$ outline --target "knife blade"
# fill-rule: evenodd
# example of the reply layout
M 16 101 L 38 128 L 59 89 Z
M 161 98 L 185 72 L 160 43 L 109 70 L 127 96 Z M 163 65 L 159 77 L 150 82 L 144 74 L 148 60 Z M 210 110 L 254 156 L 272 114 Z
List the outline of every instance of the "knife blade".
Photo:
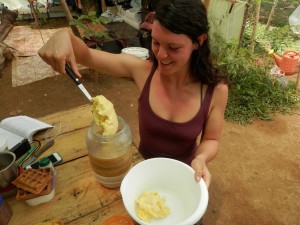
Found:
M 66 72 L 69 77 L 73 80 L 78 87 L 88 99 L 90 102 L 92 98 L 91 96 L 84 86 L 83 85 L 79 79 L 80 78 L 77 78 L 75 74 L 69 65 L 70 64 L 66 64 L 65 67 Z
M 35 151 L 33 155 L 22 164 L 23 169 L 24 168 L 32 163 L 43 153 L 48 149 L 53 146 L 54 142 L 54 140 L 51 140 L 49 141 L 37 151 L 36 152 Z

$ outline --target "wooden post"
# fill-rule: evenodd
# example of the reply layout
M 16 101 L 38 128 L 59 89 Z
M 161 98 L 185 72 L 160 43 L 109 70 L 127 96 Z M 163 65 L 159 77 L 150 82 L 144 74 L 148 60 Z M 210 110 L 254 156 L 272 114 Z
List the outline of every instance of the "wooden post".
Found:
M 243 36 L 243 34 L 245 30 L 246 24 L 248 17 L 249 9 L 251 2 L 251 0 L 247 0 L 246 6 L 244 14 L 242 27 L 239 39 L 239 43 L 238 47 L 241 48 Z
M 204 4 L 207 10 L 208 10 L 210 4 L 210 0 L 204 0 Z
M 107 6 L 106 8 L 105 0 L 101 0 L 101 6 L 102 12 L 99 13 L 102 13 L 104 12 L 107 11 Z
M 300 63 L 298 66 L 298 73 L 296 82 L 295 86 L 295 90 L 297 94 L 298 92 L 298 88 L 300 77 Z
M 256 39 L 257 29 L 259 21 L 260 13 L 261 4 L 261 0 L 257 0 L 257 2 L 255 4 L 255 19 L 253 25 L 253 29 L 251 37 L 250 47 L 249 47 L 251 52 L 253 53 L 254 51 Z
M 266 31 L 270 29 L 269 28 L 271 24 L 272 18 L 274 14 L 276 6 L 278 2 L 278 0 L 274 0 L 272 8 L 268 18 L 267 24 L 265 28 Z
M 62 7 L 66 15 L 67 21 L 69 22 L 73 21 L 73 18 L 71 14 L 67 4 L 66 1 L 67 0 L 59 0 L 60 4 Z M 74 35 L 80 38 L 81 38 L 81 36 L 77 27 L 75 26 L 77 25 L 70 25 L 71 28 Z
M 34 7 L 33 2 L 30 2 L 30 6 L 32 13 L 33 16 L 36 24 L 37 26 L 38 28 L 39 26 L 39 20 L 36 14 L 35 8 Z

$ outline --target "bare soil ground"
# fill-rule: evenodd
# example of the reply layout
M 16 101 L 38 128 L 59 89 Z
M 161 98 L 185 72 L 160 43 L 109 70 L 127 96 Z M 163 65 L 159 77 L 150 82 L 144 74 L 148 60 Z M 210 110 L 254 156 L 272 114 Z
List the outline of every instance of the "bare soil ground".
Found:
M 249 125 L 243 126 L 226 122 L 223 131 L 220 152 L 214 161 L 208 164 L 213 175 L 213 182 L 209 191 L 209 204 L 204 219 L 205 225 L 231 225 L 235 224 L 250 225 L 256 224 L 263 225 L 293 225 L 300 224 L 300 153 L 300 109 L 290 115 L 276 115 L 274 121 L 266 122 L 258 120 Z M 22 86 L 11 88 L 11 63 L 7 62 L 0 76 L 0 120 L 9 116 L 23 114 L 34 117 L 40 117 L 48 114 L 89 103 L 69 78 L 64 76 L 57 76 Z M 137 109 L 137 104 L 138 93 L 132 81 L 128 79 L 110 77 L 99 75 L 99 82 L 95 82 L 94 77 L 88 70 L 82 81 L 93 96 L 103 94 L 115 104 L 117 112 L 127 120 L 133 131 L 135 144 L 138 144 Z

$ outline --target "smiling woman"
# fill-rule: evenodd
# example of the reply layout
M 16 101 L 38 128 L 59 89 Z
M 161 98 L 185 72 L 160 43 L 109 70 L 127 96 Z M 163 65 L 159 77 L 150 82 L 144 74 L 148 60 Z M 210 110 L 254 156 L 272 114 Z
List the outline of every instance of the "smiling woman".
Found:
M 153 41 L 152 48 L 153 55 L 147 60 L 128 54 L 113 54 L 103 51 L 88 48 L 83 41 L 66 31 L 60 31 L 53 35 L 49 40 L 39 51 L 41 58 L 58 72 L 65 74 L 65 64 L 68 63 L 73 70 L 76 76 L 81 77 L 76 63 L 78 63 L 105 74 L 118 77 L 127 77 L 133 79 L 140 93 L 138 101 L 139 107 L 138 111 L 140 139 L 139 150 L 145 159 L 160 157 L 165 157 L 175 159 L 191 165 L 194 170 L 194 178 L 198 183 L 202 177 L 208 187 L 212 179 L 206 163 L 213 159 L 218 152 L 228 94 L 227 77 L 218 70 L 211 60 L 208 33 L 208 23 L 206 9 L 202 2 L 198 0 L 187 1 L 183 0 L 163 0 L 157 5 L 152 30 Z M 196 141 L 201 137 L 201 142 Z

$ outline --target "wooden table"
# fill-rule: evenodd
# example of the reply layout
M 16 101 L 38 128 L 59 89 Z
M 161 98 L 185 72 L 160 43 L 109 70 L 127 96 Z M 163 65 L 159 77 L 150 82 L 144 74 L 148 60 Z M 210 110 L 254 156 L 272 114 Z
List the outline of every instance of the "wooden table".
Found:
M 62 221 L 66 224 L 78 225 L 95 224 L 100 225 L 106 219 L 114 215 L 128 215 L 123 205 L 119 188 L 113 189 L 109 189 L 102 186 L 93 175 L 89 162 L 88 153 L 85 142 L 85 136 L 90 123 L 92 121 L 91 106 L 87 105 L 69 110 L 55 113 L 39 119 L 50 124 L 60 123 L 72 126 L 66 133 L 61 134 L 55 138 L 55 144 L 41 156 L 45 156 L 56 150 L 63 158 L 63 163 L 55 167 L 57 171 L 55 189 L 55 196 L 51 201 L 35 206 L 28 206 L 24 201 L 17 201 L 14 196 L 6 199 L 13 210 L 13 215 L 8 225 L 34 225 L 40 222 L 53 221 L 57 220 Z M 132 151 L 134 163 L 141 161 L 142 157 L 138 152 L 136 146 L 132 145 Z M 40 133 L 38 139 L 44 138 L 46 133 Z

